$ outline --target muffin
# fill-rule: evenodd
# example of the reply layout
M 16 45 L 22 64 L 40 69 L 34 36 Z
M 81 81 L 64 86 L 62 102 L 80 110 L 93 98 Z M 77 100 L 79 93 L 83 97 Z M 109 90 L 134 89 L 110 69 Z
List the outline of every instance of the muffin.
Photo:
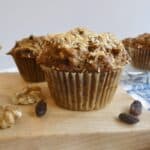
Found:
M 45 80 L 44 74 L 40 67 L 40 65 L 36 63 L 36 59 L 39 54 L 44 48 L 44 46 L 43 46 L 46 40 L 44 36 L 36 37 L 32 35 L 28 37 L 16 42 L 15 46 L 12 49 L 8 54 L 9 54 L 13 57 L 16 64 L 21 75 L 25 81 L 34 82 L 41 82 Z
M 55 101 L 57 105 L 70 110 L 86 111 L 98 109 L 105 107 L 109 103 L 110 103 L 115 92 L 117 87 L 120 75 L 122 68 L 128 61 L 128 55 L 122 43 L 113 35 L 109 33 L 105 33 L 97 34 L 84 28 L 76 28 L 72 30 L 65 33 L 57 34 L 49 37 L 50 46 L 43 51 L 42 51 L 37 60 L 40 64 L 45 74 L 46 80 L 48 83 L 51 95 Z
M 150 70 L 150 33 L 146 33 L 142 34 L 134 38 L 127 38 L 123 40 L 123 43 L 126 49 L 131 57 L 132 63 L 133 66 L 139 69 L 146 70 Z

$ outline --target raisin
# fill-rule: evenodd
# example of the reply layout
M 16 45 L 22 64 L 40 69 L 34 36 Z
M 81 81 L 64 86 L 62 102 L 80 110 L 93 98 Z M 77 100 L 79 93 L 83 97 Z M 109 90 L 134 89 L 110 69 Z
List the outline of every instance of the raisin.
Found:
M 137 101 L 135 101 L 131 104 L 129 112 L 130 112 L 130 114 L 137 116 L 141 114 L 142 112 L 142 106 L 141 102 L 136 100 Z
M 43 116 L 46 112 L 47 110 L 47 106 L 46 102 L 45 102 L 42 100 L 40 101 L 36 104 L 35 111 L 37 116 L 39 117 Z
M 128 124 L 134 124 L 140 121 L 139 120 L 136 116 L 134 116 L 130 114 L 122 113 L 120 114 L 119 115 L 119 119 L 124 122 Z

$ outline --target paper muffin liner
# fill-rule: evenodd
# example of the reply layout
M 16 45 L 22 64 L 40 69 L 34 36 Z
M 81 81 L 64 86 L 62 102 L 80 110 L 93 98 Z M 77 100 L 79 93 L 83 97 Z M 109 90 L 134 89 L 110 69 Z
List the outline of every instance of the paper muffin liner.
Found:
M 45 73 L 45 77 L 49 87 L 51 95 L 55 101 L 58 106 L 68 109 L 72 110 L 81 111 L 86 111 L 98 109 L 105 107 L 108 103 L 110 103 L 117 88 L 118 83 L 121 71 L 121 69 L 116 70 L 107 72 L 93 73 L 75 73 L 59 71 L 45 66 L 41 66 Z
M 130 56 L 131 56 L 132 61 L 132 65 L 137 68 L 139 69 L 146 70 L 150 70 L 150 50 L 144 49 L 137 49 L 132 51 Z
M 24 80 L 30 82 L 40 82 L 45 81 L 45 78 L 44 73 L 41 68 L 39 64 L 36 63 L 36 58 L 26 58 L 15 56 L 13 56 L 14 59 L 20 73 Z

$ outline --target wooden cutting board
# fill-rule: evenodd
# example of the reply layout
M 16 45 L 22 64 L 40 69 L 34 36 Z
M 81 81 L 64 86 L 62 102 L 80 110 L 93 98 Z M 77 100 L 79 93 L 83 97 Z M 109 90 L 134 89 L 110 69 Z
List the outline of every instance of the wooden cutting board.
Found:
M 44 94 L 48 103 L 48 112 L 44 117 L 40 118 L 36 118 L 34 111 L 34 105 L 28 106 L 19 106 L 23 113 L 23 117 L 11 128 L 3 130 L 0 130 L 0 150 L 150 150 L 150 112 L 144 110 L 140 118 L 140 122 L 135 125 L 127 125 L 119 121 L 117 117 L 120 112 L 128 111 L 129 106 L 132 102 L 132 98 L 130 97 L 119 87 L 115 95 L 112 103 L 106 108 L 98 111 L 86 112 L 79 112 L 71 111 L 60 108 L 56 106 L 49 94 L 48 88 L 46 83 L 39 84 L 42 88 Z M 0 104 L 11 103 L 11 98 L 14 93 L 26 85 L 27 85 L 17 73 L 11 74 L 5 74 L 0 74 Z

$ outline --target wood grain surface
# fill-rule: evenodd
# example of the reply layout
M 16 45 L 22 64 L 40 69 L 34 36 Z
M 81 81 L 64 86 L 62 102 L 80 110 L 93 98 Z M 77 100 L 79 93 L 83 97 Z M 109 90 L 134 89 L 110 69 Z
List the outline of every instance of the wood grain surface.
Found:
M 140 118 L 140 122 L 135 125 L 128 125 L 121 122 L 116 118 L 120 112 L 128 112 L 129 106 L 133 100 L 119 87 L 114 97 L 113 101 L 110 105 L 105 108 L 101 110 L 88 112 L 78 112 L 66 110 L 57 106 L 53 101 L 49 94 L 48 88 L 46 83 L 39 83 L 45 96 L 45 99 L 48 103 L 48 112 L 44 117 L 40 118 L 36 117 L 34 111 L 34 105 L 26 106 L 19 106 L 23 113 L 23 117 L 11 128 L 3 130 L 0 130 L 0 150 L 66 150 L 150 150 L 150 112 L 144 110 Z M 10 73 L 8 74 L 4 73 L 0 75 L 0 104 L 12 103 L 11 100 L 13 94 L 28 84 L 22 80 L 22 79 L 18 74 L 14 73 Z

